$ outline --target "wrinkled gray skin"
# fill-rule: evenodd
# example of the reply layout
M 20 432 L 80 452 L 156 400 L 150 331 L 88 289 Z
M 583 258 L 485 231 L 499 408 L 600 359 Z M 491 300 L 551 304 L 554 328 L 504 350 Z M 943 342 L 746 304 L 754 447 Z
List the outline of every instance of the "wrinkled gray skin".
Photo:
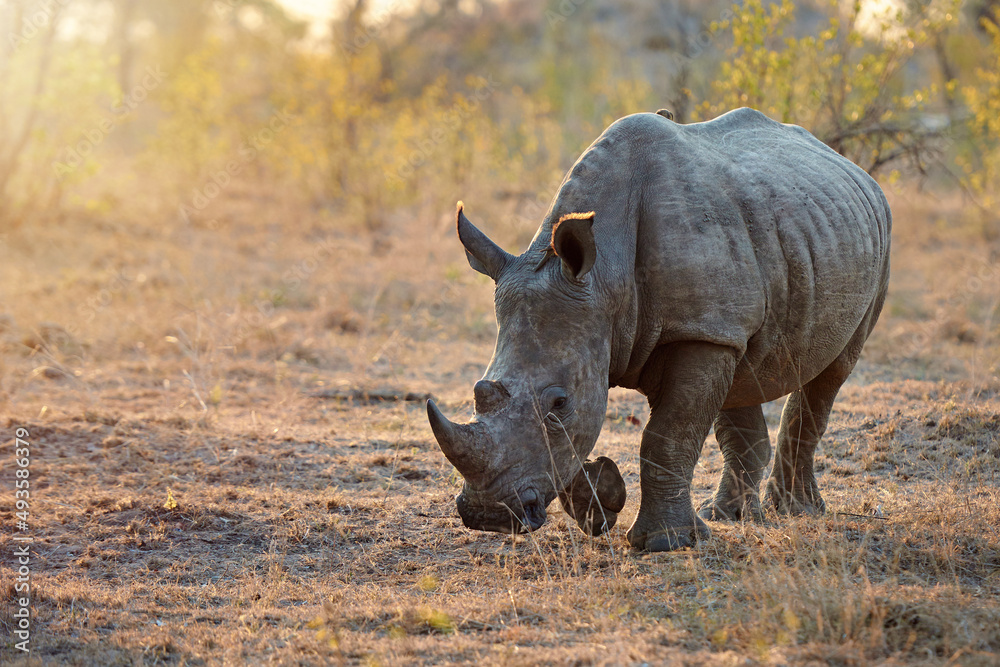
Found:
M 865 172 L 797 126 L 779 124 L 750 109 L 738 109 L 709 122 L 681 126 L 658 114 L 635 114 L 613 123 L 571 168 L 527 251 L 517 257 L 504 252 L 470 223 L 459 206 L 458 231 L 472 267 L 494 278 L 499 331 L 495 352 L 482 380 L 475 385 L 476 417 L 470 424 L 451 424 L 431 401 L 427 410 L 437 441 L 466 481 L 457 506 L 467 527 L 506 532 L 537 529 L 545 521 L 545 507 L 578 476 L 601 431 L 610 386 L 635 388 L 647 397 L 652 411 L 640 444 L 640 509 L 627 537 L 634 548 L 655 551 L 677 549 L 711 535 L 703 519 L 762 519 L 758 487 L 772 454 L 760 404 L 788 394 L 764 504 L 780 512 L 821 513 L 825 507 L 814 477 L 813 456 L 837 392 L 853 368 L 883 306 L 888 281 L 891 214 L 882 190 Z M 695 513 L 690 492 L 694 467 L 713 424 L 726 464 L 716 494 Z

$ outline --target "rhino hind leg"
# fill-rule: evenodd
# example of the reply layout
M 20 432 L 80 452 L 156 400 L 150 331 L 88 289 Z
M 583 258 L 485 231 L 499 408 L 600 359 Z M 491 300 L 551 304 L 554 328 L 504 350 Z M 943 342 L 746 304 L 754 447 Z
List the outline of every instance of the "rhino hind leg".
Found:
M 767 485 L 764 503 L 783 514 L 822 514 L 825 510 L 825 503 L 819 491 L 814 472 L 814 454 L 820 438 L 824 435 L 835 398 L 857 363 L 864 345 L 876 323 L 885 301 L 888 277 L 886 271 L 879 292 L 849 343 L 836 360 L 815 378 L 790 395 L 783 409 L 774 463 Z
M 817 377 L 789 395 L 782 412 L 774 463 L 767 485 L 765 503 L 781 514 L 822 514 L 825 510 L 825 503 L 819 491 L 814 472 L 814 454 L 820 439 L 825 433 L 834 401 L 840 388 L 852 371 L 858 355 L 846 352 Z
M 724 458 L 724 469 L 715 495 L 700 506 L 699 514 L 703 519 L 736 521 L 743 520 L 764 521 L 758 490 L 761 479 L 771 457 L 771 448 L 768 431 L 761 405 L 722 410 L 714 423 L 715 432 Z
M 668 551 L 694 545 L 697 541 L 709 538 L 712 532 L 694 510 L 690 492 L 694 469 L 706 437 L 730 389 L 737 360 L 735 350 L 722 346 L 699 342 L 674 343 L 656 350 L 640 379 L 640 389 L 649 399 L 651 414 L 642 436 L 640 447 L 640 508 L 626 538 L 634 549 L 649 551 Z

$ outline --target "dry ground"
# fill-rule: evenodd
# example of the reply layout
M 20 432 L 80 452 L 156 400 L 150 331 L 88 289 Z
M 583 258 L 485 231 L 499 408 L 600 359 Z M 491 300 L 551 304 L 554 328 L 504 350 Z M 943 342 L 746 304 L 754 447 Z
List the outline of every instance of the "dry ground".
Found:
M 639 395 L 615 389 L 596 452 L 617 460 L 629 486 L 630 502 L 609 537 L 588 539 L 554 506 L 542 531 L 516 539 L 464 530 L 453 506 L 460 479 L 434 445 L 420 399 L 431 392 L 452 417 L 470 414 L 471 387 L 489 360 L 494 334 L 489 284 L 466 267 L 446 213 L 401 221 L 383 235 L 354 232 L 317 213 L 292 226 L 277 207 L 193 226 L 120 221 L 107 214 L 5 233 L 0 261 L 0 431 L 0 660 L 25 663 L 13 646 L 14 431 L 30 431 L 33 612 L 30 664 L 642 664 L 997 664 L 1000 660 L 1000 312 L 1000 242 L 987 230 L 957 225 L 957 206 L 906 195 L 893 200 L 896 217 L 893 293 L 860 367 L 842 393 L 818 459 L 829 514 L 820 518 L 778 519 L 771 526 L 713 523 L 714 537 L 691 550 L 653 556 L 630 553 L 624 535 L 638 502 L 637 442 L 647 413 Z M 723 466 L 711 437 L 695 473 L 696 502 L 709 495 Z M 511 226 L 495 234 L 512 248 L 533 230 Z M 770 405 L 766 415 L 775 429 L 781 405 Z M 480 213 L 475 220 L 494 233 L 493 219 Z

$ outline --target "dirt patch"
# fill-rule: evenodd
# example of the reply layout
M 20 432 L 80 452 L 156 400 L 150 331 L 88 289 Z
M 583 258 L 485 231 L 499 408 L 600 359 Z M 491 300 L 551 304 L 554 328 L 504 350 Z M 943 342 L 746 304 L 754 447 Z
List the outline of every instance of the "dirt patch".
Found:
M 0 656 L 5 664 L 22 658 L 13 645 L 17 536 L 31 535 L 32 663 L 55 664 L 755 664 L 995 664 L 1000 651 L 1000 397 L 998 333 L 987 311 L 998 287 L 988 283 L 964 301 L 937 313 L 934 276 L 961 269 L 960 257 L 981 241 L 938 257 L 924 248 L 928 230 L 905 202 L 898 205 L 892 298 L 855 374 L 841 392 L 816 461 L 828 514 L 812 518 L 771 517 L 769 525 L 712 522 L 713 537 L 695 548 L 658 556 L 631 553 L 624 536 L 638 509 L 638 445 L 649 410 L 639 394 L 614 388 L 595 455 L 616 461 L 629 494 L 617 524 L 607 536 L 590 539 L 554 504 L 541 531 L 515 538 L 466 530 L 453 501 L 463 482 L 433 442 L 423 402 L 432 393 L 457 421 L 472 414 L 472 387 L 491 357 L 494 330 L 489 285 L 467 269 L 457 246 L 442 266 L 441 246 L 453 234 L 450 221 L 437 236 L 403 224 L 393 248 L 373 257 L 366 240 L 344 236 L 338 254 L 351 262 L 319 266 L 292 302 L 277 302 L 267 319 L 247 307 L 268 292 L 273 273 L 311 252 L 308 238 L 282 232 L 280 248 L 267 226 L 242 231 L 243 251 L 209 228 L 176 234 L 153 224 L 127 242 L 97 227 L 73 232 L 84 247 L 118 258 L 131 274 L 150 277 L 116 293 L 91 326 L 71 330 L 59 317 L 92 296 L 85 287 L 67 285 L 59 272 L 37 270 L 56 260 L 87 266 L 87 253 L 68 261 L 49 254 L 46 231 L 25 228 L 20 263 L 6 264 L 0 381 Z M 20 531 L 14 489 L 18 427 L 29 432 L 31 489 L 28 531 Z M 695 504 L 713 493 L 724 462 L 711 436 L 694 473 Z M 779 402 L 763 406 L 774 437 L 781 409 Z M 255 248 L 280 249 L 265 271 Z M 974 338 L 945 323 L 964 314 Z

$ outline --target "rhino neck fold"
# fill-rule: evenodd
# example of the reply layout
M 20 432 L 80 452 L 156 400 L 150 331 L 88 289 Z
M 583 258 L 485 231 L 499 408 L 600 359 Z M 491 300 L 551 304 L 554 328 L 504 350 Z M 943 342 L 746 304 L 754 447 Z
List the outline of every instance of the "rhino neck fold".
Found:
M 534 259 L 533 267 L 545 256 L 551 241 L 553 224 L 568 214 L 594 211 L 593 231 L 597 248 L 596 262 L 587 277 L 591 284 L 591 295 L 607 323 L 609 357 L 608 386 L 616 386 L 629 370 L 638 326 L 637 253 L 642 231 L 641 224 L 644 183 L 640 169 L 622 169 L 622 164 L 641 163 L 646 157 L 635 154 L 635 147 L 606 132 L 584 153 L 566 176 L 542 223 L 526 252 Z M 559 259 L 555 258 L 545 263 L 545 270 L 558 270 Z

